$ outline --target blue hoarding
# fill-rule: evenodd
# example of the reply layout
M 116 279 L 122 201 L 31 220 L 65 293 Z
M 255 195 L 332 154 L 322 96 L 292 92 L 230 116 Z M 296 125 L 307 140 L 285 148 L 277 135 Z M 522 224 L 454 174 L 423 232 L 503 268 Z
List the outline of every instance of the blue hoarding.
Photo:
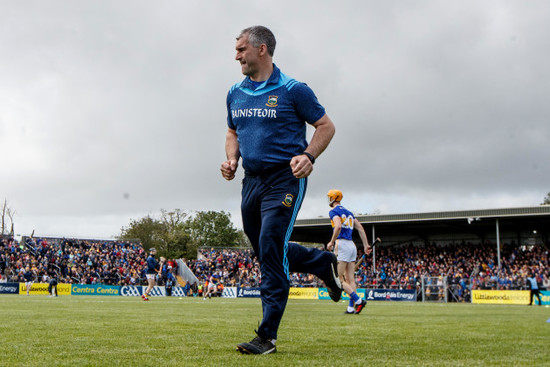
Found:
M 245 297 L 250 298 L 252 297 L 256 298 L 261 296 L 260 292 L 260 288 L 256 288 L 244 287 L 245 288 L 238 287 L 237 290 L 237 297 Z
M 380 289 L 366 289 L 366 300 L 369 301 L 409 301 L 416 302 L 416 290 L 402 290 Z
M 0 294 L 19 294 L 19 283 L 0 283 Z

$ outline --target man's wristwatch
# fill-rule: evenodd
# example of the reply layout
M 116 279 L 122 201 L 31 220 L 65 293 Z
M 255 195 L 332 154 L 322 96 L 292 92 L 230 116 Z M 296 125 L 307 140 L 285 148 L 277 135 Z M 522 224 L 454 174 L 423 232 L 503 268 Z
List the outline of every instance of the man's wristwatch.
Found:
M 313 165 L 315 162 L 315 157 L 311 154 L 308 152 L 303 152 L 303 154 L 307 156 Z

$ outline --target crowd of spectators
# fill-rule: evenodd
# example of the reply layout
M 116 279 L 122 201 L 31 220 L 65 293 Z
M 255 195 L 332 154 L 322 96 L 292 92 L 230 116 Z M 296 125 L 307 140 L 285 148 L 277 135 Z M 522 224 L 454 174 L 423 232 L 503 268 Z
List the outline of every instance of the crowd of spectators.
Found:
M 25 268 L 29 267 L 36 277 L 34 281 L 43 281 L 55 275 L 60 283 L 124 285 L 138 284 L 145 263 L 146 255 L 141 245 L 128 242 L 88 240 L 36 238 L 27 238 L 20 243 L 12 238 L 3 238 L 0 244 L 0 275 L 4 281 L 13 282 L 24 282 L 23 276 Z
M 226 286 L 258 287 L 260 282 L 260 273 L 259 266 L 253 255 L 252 249 L 199 249 L 198 255 L 196 260 L 187 260 L 186 264 L 199 280 L 205 282 L 215 271 L 220 274 L 220 281 Z
M 396 247 L 379 247 L 376 251 L 376 272 L 372 261 L 364 261 L 357 274 L 357 282 L 360 287 L 373 288 L 420 289 L 422 276 L 437 277 L 441 283 L 445 277 L 448 286 L 453 291 L 452 296 L 458 301 L 467 300 L 471 290 L 480 289 L 499 290 L 522 289 L 526 287 L 526 278 L 531 270 L 537 275 L 539 283 L 546 288 L 550 287 L 550 276 L 548 248 L 544 245 L 536 246 L 517 246 L 513 243 L 502 246 L 500 253 L 501 260 L 499 269 L 496 245 L 491 243 L 479 244 L 468 243 L 440 245 L 433 243 L 429 246 L 414 244 Z
M 186 261 L 188 266 L 198 278 L 206 281 L 212 273 L 217 271 L 221 276 L 221 281 L 227 286 L 255 287 L 259 287 L 260 281 L 260 267 L 251 249 L 209 249 L 203 248 L 199 250 L 197 260 Z M 296 273 L 291 273 L 291 284 L 294 286 L 306 286 L 317 287 L 323 284 L 318 278 L 310 274 Z
M 531 246 L 503 245 L 500 252 L 500 269 L 498 265 L 496 245 L 490 243 L 430 244 L 411 244 L 404 245 L 376 247 L 375 263 L 372 256 L 367 258 L 356 273 L 358 286 L 364 288 L 420 289 L 423 276 L 435 277 L 437 283 L 446 280 L 455 301 L 467 300 L 472 289 L 524 289 L 526 276 L 531 270 L 536 274 L 542 287 L 550 288 L 550 275 L 548 249 L 545 245 Z M 0 244 L 0 274 L 2 281 L 22 282 L 25 267 L 29 266 L 40 281 L 54 273 L 58 276 L 60 283 L 127 285 L 144 285 L 144 270 L 147 253 L 139 243 L 112 241 L 54 239 L 41 238 L 24 240 L 21 244 L 11 238 L 4 238 Z M 225 286 L 258 287 L 261 280 L 259 265 L 251 249 L 211 249 L 201 248 L 196 260 L 186 260 L 186 264 L 203 285 L 215 273 L 219 274 L 220 282 Z M 318 287 L 323 285 L 319 279 L 311 275 L 292 273 L 291 285 L 297 287 Z M 170 265 L 177 267 L 176 262 L 171 260 Z

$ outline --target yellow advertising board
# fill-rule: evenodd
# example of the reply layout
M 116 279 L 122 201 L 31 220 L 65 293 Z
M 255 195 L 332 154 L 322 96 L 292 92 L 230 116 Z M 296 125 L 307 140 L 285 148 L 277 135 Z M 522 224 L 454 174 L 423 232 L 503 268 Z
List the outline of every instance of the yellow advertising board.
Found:
M 49 295 L 48 289 L 50 285 L 47 283 L 33 283 L 30 290 L 29 295 Z M 71 295 L 71 284 L 61 283 L 57 285 L 57 295 Z M 25 283 L 19 283 L 19 294 L 27 294 L 27 289 Z
M 297 288 L 291 287 L 289 293 L 289 299 L 318 299 L 318 288 Z
M 524 305 L 528 305 L 530 300 L 530 291 L 496 290 L 472 290 L 472 303 L 483 304 L 505 304 Z

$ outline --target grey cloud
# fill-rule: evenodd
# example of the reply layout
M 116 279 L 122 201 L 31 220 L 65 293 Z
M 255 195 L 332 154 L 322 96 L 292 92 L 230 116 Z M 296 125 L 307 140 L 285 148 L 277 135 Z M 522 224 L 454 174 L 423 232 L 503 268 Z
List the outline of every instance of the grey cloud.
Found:
M 234 57 L 234 39 L 242 27 L 262 23 L 273 29 L 279 41 L 274 60 L 284 72 L 311 86 L 337 126 L 336 137 L 316 165 L 301 216 L 326 216 L 325 192 L 330 188 L 341 188 L 359 212 L 383 211 L 390 212 L 448 210 L 461 206 L 537 205 L 548 191 L 550 146 L 548 54 L 550 6 L 546 2 L 478 1 L 443 3 L 432 1 L 381 3 L 376 1 L 318 2 L 313 9 L 309 3 L 279 1 L 276 8 L 246 1 L 201 3 L 84 1 L 76 3 L 57 1 L 6 4 L 1 15 L 0 140 L 5 163 L 2 175 L 2 193 L 18 211 L 17 231 L 58 234 L 67 232 L 112 237 L 131 218 L 176 207 L 185 210 L 223 210 L 231 212 L 237 225 L 241 171 L 233 183 L 224 181 L 218 171 L 224 157 L 225 119 L 225 97 L 230 86 L 243 78 Z

